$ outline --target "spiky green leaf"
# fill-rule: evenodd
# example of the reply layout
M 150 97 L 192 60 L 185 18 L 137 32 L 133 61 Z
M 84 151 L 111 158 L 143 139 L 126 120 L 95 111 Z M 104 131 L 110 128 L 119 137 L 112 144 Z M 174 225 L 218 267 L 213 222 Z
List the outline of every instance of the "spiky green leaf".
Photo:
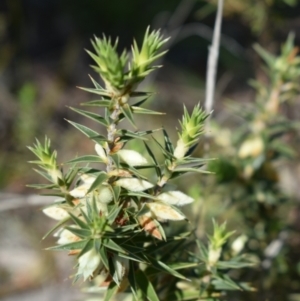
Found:
M 72 107 L 68 107 L 72 110 L 92 120 L 105 126 L 108 126 L 109 124 L 106 119 L 97 114 L 87 111 L 79 109 Z

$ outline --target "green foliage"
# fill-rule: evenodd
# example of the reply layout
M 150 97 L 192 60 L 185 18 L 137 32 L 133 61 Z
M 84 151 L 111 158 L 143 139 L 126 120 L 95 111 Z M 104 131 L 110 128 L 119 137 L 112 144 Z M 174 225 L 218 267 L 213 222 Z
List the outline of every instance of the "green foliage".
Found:
M 50 141 L 47 137 L 44 144 L 37 141 L 34 147 L 28 147 L 40 160 L 30 162 L 38 165 L 42 169 L 36 171 L 51 183 L 31 186 L 50 190 L 50 194 L 61 197 L 52 205 L 44 209 L 44 213 L 59 222 L 46 235 L 53 233 L 58 237 L 57 245 L 48 249 L 67 251 L 72 255 L 76 255 L 77 271 L 74 277 L 74 282 L 81 278 L 92 281 L 91 291 L 101 290 L 101 286 L 106 288 L 104 300 L 111 300 L 116 293 L 124 291 L 131 295 L 133 300 L 195 300 L 199 298 L 209 300 L 216 300 L 227 290 L 250 289 L 244 284 L 234 282 L 225 270 L 238 269 L 252 264 L 233 253 L 225 258 L 223 254 L 223 245 L 227 243 L 233 233 L 226 230 L 225 224 L 219 225 L 215 222 L 213 233 L 209 238 L 208 247 L 196 237 L 192 238 L 191 233 L 175 225 L 187 219 L 180 207 L 192 203 L 194 199 L 168 184 L 170 180 L 190 172 L 205 173 L 204 166 L 206 159 L 192 157 L 191 155 L 204 130 L 204 122 L 208 115 L 197 105 L 190 115 L 185 107 L 178 140 L 175 148 L 166 130 L 162 128 L 163 144 L 152 138 L 165 160 L 160 163 L 147 143 L 151 137 L 146 137 L 158 130 L 134 131 L 119 128 L 120 123 L 126 119 L 135 127 L 135 115 L 140 114 L 162 114 L 142 107 L 151 94 L 135 90 L 135 85 L 156 68 L 151 64 L 164 53 L 161 49 L 167 40 L 162 38 L 159 31 L 150 32 L 148 27 L 140 51 L 135 41 L 132 50 L 132 61 L 128 64 L 128 55 L 125 51 L 119 56 L 117 52 L 117 41 L 113 44 L 105 36 L 101 39 L 97 38 L 92 43 L 96 54 L 89 53 L 97 64 L 95 68 L 105 83 L 104 88 L 92 79 L 94 87 L 81 89 L 100 96 L 99 100 L 87 102 L 82 105 L 105 108 L 103 116 L 92 112 L 75 108 L 70 109 L 106 128 L 107 135 L 105 136 L 86 126 L 72 121 L 67 121 L 95 144 L 95 154 L 89 154 L 71 159 L 63 169 L 58 167 L 56 151 L 50 149 Z M 126 143 L 134 139 L 143 140 L 148 157 L 132 149 L 126 149 Z M 180 289 L 181 281 L 188 283 L 191 279 L 191 284 L 187 290 Z M 150 170 L 150 175 L 146 177 L 142 170 Z M 143 98 L 132 104 L 131 98 Z M 172 224 L 172 229 L 165 224 L 165 220 Z M 174 224 L 176 230 L 172 230 Z
M 113 93 L 118 96 L 123 95 L 122 102 L 126 103 L 128 98 L 131 94 L 134 85 L 142 80 L 159 66 L 152 66 L 152 63 L 166 53 L 165 51 L 161 51 L 162 47 L 166 43 L 168 39 L 163 39 L 159 31 L 154 31 L 150 32 L 150 28 L 148 27 L 144 37 L 144 41 L 140 50 L 135 40 L 132 49 L 132 58 L 129 62 L 129 56 L 125 49 L 119 57 L 117 52 L 118 40 L 112 46 L 110 38 L 108 40 L 104 35 L 102 39 L 96 38 L 92 43 L 96 53 L 96 55 L 89 51 L 87 51 L 96 63 L 98 65 L 94 67 L 95 71 L 100 74 L 106 85 L 106 92 L 109 94 Z M 127 106 L 123 106 L 124 110 Z
M 297 5 L 297 0 L 268 0 L 264 1 L 258 0 L 249 0 L 245 1 L 235 0 L 228 0 L 224 2 L 224 16 L 238 16 L 247 24 L 254 34 L 259 35 L 267 31 L 269 33 L 274 29 L 268 26 L 273 25 L 280 20 L 277 10 L 279 9 L 283 11 L 282 7 L 293 7 Z M 208 3 L 206 9 L 205 7 L 205 12 L 209 13 L 213 10 L 210 6 L 217 6 L 217 0 L 207 0 Z M 199 11 L 199 16 L 202 16 L 203 12 Z
M 284 104 L 292 101 L 299 92 L 298 84 L 300 77 L 300 69 L 298 51 L 293 42 L 293 34 L 289 36 L 278 57 L 273 55 L 256 44 L 255 48 L 265 63 L 265 71 L 269 80 L 268 84 L 257 80 L 251 82 L 256 91 L 256 102 L 252 105 L 234 105 L 233 109 L 245 118 L 243 125 L 230 133 L 231 137 L 227 141 L 226 148 L 220 143 L 216 153 L 222 152 L 222 159 L 213 161 L 209 165 L 209 170 L 216 172 L 214 198 L 226 199 L 228 209 L 233 211 L 234 220 L 231 222 L 242 224 L 241 230 L 244 234 L 243 247 L 258 263 L 259 269 L 252 276 L 246 271 L 239 274 L 240 279 L 250 280 L 258 289 L 260 294 L 270 294 L 270 290 L 276 291 L 283 299 L 287 298 L 287 292 L 292 289 L 285 283 L 280 281 L 281 277 L 292 280 L 294 269 L 289 263 L 288 254 L 292 254 L 292 248 L 285 238 L 292 233 L 290 226 L 286 218 L 286 214 L 293 209 L 292 197 L 287 195 L 279 184 L 281 169 L 277 167 L 279 162 L 293 162 L 296 157 L 296 152 L 287 136 L 292 135 L 296 138 L 299 131 L 299 123 L 288 119 L 283 113 L 282 109 Z M 226 129 L 218 127 L 214 135 L 216 144 L 221 142 L 220 136 L 224 134 Z M 258 300 L 256 295 L 248 295 L 249 300 Z M 283 271 L 282 266 L 286 267 Z

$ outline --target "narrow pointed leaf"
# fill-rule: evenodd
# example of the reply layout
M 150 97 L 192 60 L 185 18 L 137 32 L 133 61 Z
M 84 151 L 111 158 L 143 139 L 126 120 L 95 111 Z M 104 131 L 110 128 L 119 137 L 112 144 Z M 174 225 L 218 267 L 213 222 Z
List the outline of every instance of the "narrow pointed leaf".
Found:
M 152 137 L 153 139 L 157 144 L 160 148 L 165 158 L 169 160 L 175 159 L 176 158 L 172 155 L 174 154 L 167 151 L 166 150 L 156 139 L 157 138 Z
M 131 93 L 130 96 L 133 97 L 137 97 L 148 96 L 146 99 L 150 98 L 148 97 L 155 93 L 151 92 L 147 92 L 139 91 L 135 91 Z
M 91 192 L 101 185 L 102 183 L 108 179 L 108 175 L 104 172 L 100 172 L 98 176 L 97 176 L 95 180 L 87 192 L 87 194 Z
M 80 114 L 105 126 L 107 126 L 109 125 L 107 121 L 102 117 L 97 114 L 87 111 L 71 107 L 68 107 L 72 110 Z
M 255 43 L 254 48 L 256 51 L 263 59 L 267 64 L 268 66 L 272 68 L 274 65 L 276 58 L 276 57 L 269 52 L 267 51 L 258 44 L 256 44 Z
M 59 192 L 55 192 L 55 190 L 53 190 L 48 193 L 42 193 L 39 195 L 44 196 L 53 196 L 62 198 L 65 197 L 65 194 L 61 192 L 57 191 Z M 30 187 L 29 185 L 28 187 Z
M 136 300 L 137 298 L 137 290 L 138 288 L 136 278 L 134 264 L 131 260 L 129 263 L 130 266 L 129 271 L 128 278 L 130 285 L 131 290 L 133 295 Z
M 212 280 L 212 284 L 217 288 L 215 289 L 224 290 L 242 290 L 237 283 L 236 283 L 232 280 L 225 274 L 224 273 L 223 277 L 219 277 L 217 276 L 213 277 L 216 278 Z
M 161 271 L 166 272 L 174 276 L 175 277 L 186 280 L 188 280 L 185 276 L 179 273 L 167 265 L 160 261 L 159 260 L 151 259 L 151 263 L 153 266 L 155 268 Z
M 78 87 L 79 89 L 95 94 L 103 96 L 110 96 L 108 92 L 106 90 L 102 89 L 84 88 L 86 87 Z
M 112 103 L 110 100 L 107 100 L 104 99 L 100 100 L 95 100 L 87 102 L 82 103 L 81 105 L 86 106 L 91 106 L 106 107 L 110 107 Z
M 66 162 L 66 164 L 81 163 L 103 163 L 103 161 L 99 156 L 93 155 L 84 155 L 86 156 L 81 156 L 73 159 Z
M 165 129 L 163 129 L 164 138 L 165 144 L 165 148 L 169 153 L 173 154 L 174 152 L 174 148 L 172 142 L 171 142 L 169 137 Z
M 129 165 L 125 163 L 121 163 L 120 165 L 122 168 L 131 172 L 131 174 L 135 175 L 137 178 L 147 180 L 147 177 L 146 177 L 140 173 L 137 169 L 138 168 L 132 167 L 134 166 L 129 166 Z
M 92 222 L 92 221 L 86 213 L 81 209 L 80 210 L 81 214 L 86 222 L 88 224 Z M 89 203 L 88 201 L 87 204 L 87 208 L 89 204 Z
M 121 107 L 121 110 L 125 117 L 127 118 L 134 128 L 136 128 L 136 125 L 135 124 L 134 119 L 131 108 L 128 104 L 125 104 L 125 105 Z
M 116 203 L 110 211 L 107 217 L 107 219 L 110 223 L 111 224 L 113 223 L 119 214 L 122 209 L 123 208 L 119 205 L 117 204 Z
M 143 271 L 139 270 L 136 274 L 136 282 L 138 286 L 142 291 L 145 297 L 150 301 L 159 301 L 159 299 L 156 293 L 152 284 Z
M 157 161 L 153 153 L 148 145 L 144 142 L 144 144 L 149 155 L 152 159 L 155 165 L 154 167 L 158 178 L 161 178 L 162 174 L 161 170 Z
M 149 194 L 145 193 L 141 191 L 127 191 L 123 193 L 122 192 L 122 196 L 124 194 L 126 196 L 135 196 L 140 197 L 147 198 L 155 200 L 156 198 L 156 197 Z
M 69 189 L 69 188 L 73 182 L 78 173 L 80 169 L 75 167 L 75 163 L 74 166 L 69 169 L 67 174 L 65 176 L 65 180 L 67 188 Z
M 93 241 L 94 245 L 95 246 L 93 246 L 96 251 L 96 252 L 100 252 L 100 247 L 101 249 L 102 245 L 101 239 L 94 239 Z
M 131 107 L 133 113 L 136 114 L 140 114 L 157 115 L 165 115 L 165 113 L 161 112 L 159 112 L 147 109 L 134 106 Z
M 138 107 L 140 107 L 143 103 L 149 99 L 149 96 L 139 101 L 134 104 L 133 105 L 133 106 Z
M 69 214 L 71 218 L 80 228 L 88 230 L 89 228 L 89 226 L 83 221 L 71 213 L 69 211 Z
M 122 253 L 126 253 L 126 251 L 120 246 L 113 241 L 114 240 L 109 239 L 105 239 L 104 241 L 103 239 L 103 244 L 106 248 Z
M 53 182 L 52 178 L 51 177 L 48 173 L 37 169 L 33 169 L 33 170 L 49 181 L 52 182 Z
M 30 184 L 25 186 L 28 187 L 38 189 L 52 189 L 58 186 L 55 184 Z
M 79 237 L 83 239 L 85 238 L 89 238 L 91 235 L 91 230 L 89 229 L 80 229 L 72 227 L 65 227 L 65 229 L 66 229 L 74 234 Z
M 120 159 L 118 155 L 116 154 L 112 154 L 114 155 L 110 155 L 110 157 L 113 161 L 117 169 L 121 168 L 120 167 Z
M 67 120 L 67 121 L 80 131 L 88 137 L 90 138 L 99 136 L 99 134 L 95 131 L 83 125 Z
M 63 250 L 70 250 L 68 251 L 75 250 L 79 250 L 83 249 L 89 240 L 82 240 L 80 241 L 71 243 L 62 245 L 60 245 L 48 248 L 45 250 L 58 250 L 56 251 Z
M 85 244 L 83 248 L 82 248 L 80 252 L 77 256 L 78 259 L 80 257 L 92 249 L 94 245 L 94 243 L 93 239 L 88 239 Z
M 212 172 L 206 170 L 200 169 L 202 166 L 202 165 L 198 168 L 176 168 L 174 172 L 176 173 L 176 172 L 180 173 L 181 172 L 195 172 L 200 173 L 211 174 Z
M 106 269 L 109 270 L 109 262 L 107 253 L 105 247 L 102 245 L 100 248 L 99 253 L 100 251 L 101 259 Z
M 122 129 L 124 130 L 119 130 L 118 133 L 119 134 L 121 138 L 120 141 L 126 141 L 130 140 L 127 138 L 134 138 L 144 140 L 149 140 L 146 138 L 142 136 L 149 134 L 151 134 L 153 131 L 134 132 L 127 130 Z
M 113 194 L 114 198 L 114 200 L 116 203 L 119 199 L 120 194 L 121 190 L 121 187 L 119 186 L 113 186 L 111 187 L 112 189 Z

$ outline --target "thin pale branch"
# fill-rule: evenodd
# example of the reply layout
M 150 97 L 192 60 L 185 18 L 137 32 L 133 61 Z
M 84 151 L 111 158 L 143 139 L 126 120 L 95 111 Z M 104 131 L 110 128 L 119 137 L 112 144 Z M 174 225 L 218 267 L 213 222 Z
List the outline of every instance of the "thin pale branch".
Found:
M 205 109 L 207 113 L 210 113 L 212 109 L 214 101 L 215 89 L 216 82 L 217 66 L 219 54 L 219 49 L 221 33 L 222 16 L 223 6 L 223 0 L 218 0 L 218 6 L 214 29 L 212 45 L 209 49 L 209 53 L 207 69 L 206 86 Z

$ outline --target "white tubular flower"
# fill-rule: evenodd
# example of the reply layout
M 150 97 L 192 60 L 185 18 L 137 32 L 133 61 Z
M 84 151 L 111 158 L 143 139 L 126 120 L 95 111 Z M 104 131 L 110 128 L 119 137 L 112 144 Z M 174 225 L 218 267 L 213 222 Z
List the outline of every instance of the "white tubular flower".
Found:
M 180 191 L 168 191 L 170 192 L 165 192 L 157 196 L 157 199 L 162 202 L 166 204 L 173 205 L 182 206 L 193 202 L 194 200 L 194 199 L 185 194 Z
M 248 237 L 245 235 L 243 234 L 241 235 L 234 240 L 231 246 L 231 249 L 234 255 L 236 255 L 240 253 L 243 249 L 245 245 L 246 241 L 247 243 Z
M 82 274 L 84 279 L 84 281 L 89 277 L 93 275 L 94 272 L 98 267 L 101 261 L 101 256 L 94 248 L 89 251 L 83 254 L 78 260 L 79 266 L 77 275 Z
M 101 203 L 102 202 L 97 202 L 97 206 L 98 212 L 100 212 L 105 215 L 107 215 L 108 211 L 108 209 L 107 204 Z
M 43 208 L 43 213 L 51 218 L 55 219 L 56 220 L 61 220 L 67 217 L 69 217 L 68 211 L 67 211 L 59 206 L 57 205 L 53 205 L 55 206 L 48 207 L 44 209 Z
M 81 198 L 85 197 L 91 185 L 92 184 L 84 184 L 82 185 L 81 185 L 70 191 L 69 194 L 75 198 Z
M 84 174 L 80 177 L 83 182 L 83 184 L 77 187 L 69 192 L 70 194 L 71 195 L 76 198 L 81 198 L 85 197 L 89 189 L 95 180 L 96 178 L 93 176 L 91 176 Z
M 174 155 L 177 159 L 181 159 L 184 158 L 185 155 L 188 150 L 188 146 L 186 146 L 186 144 L 181 140 L 183 139 L 179 139 L 177 142 L 177 145 L 174 151 Z
M 59 179 L 63 179 L 63 176 L 60 170 L 56 169 L 51 169 L 53 170 L 48 170 L 48 172 L 51 177 L 54 183 L 55 182 L 57 185 L 59 181 Z
M 212 249 L 214 248 L 209 248 L 208 261 L 209 267 L 211 267 L 215 265 L 218 261 L 221 255 L 222 248 Z
M 155 202 L 150 202 L 146 204 L 146 205 L 150 210 L 158 219 L 167 220 L 182 220 L 186 218 L 182 213 L 169 206 L 164 204 L 160 204 Z
M 79 240 L 79 237 L 74 234 L 70 231 L 66 229 L 62 229 L 62 230 L 55 234 L 54 236 L 58 236 L 59 238 L 57 242 L 57 244 L 63 245 L 64 244 L 72 243 Z M 75 228 L 77 226 L 70 226 Z
M 95 177 L 84 175 L 80 177 L 84 183 L 69 192 L 73 197 L 78 198 L 84 198 L 95 180 Z M 94 192 L 98 194 L 98 200 L 103 203 L 108 203 L 113 200 L 113 195 L 110 189 L 105 184 L 100 186 Z
M 133 150 L 127 150 L 123 149 L 118 151 L 118 154 L 121 160 L 125 163 L 131 166 L 137 166 L 146 165 L 148 162 L 146 158 L 144 157 L 139 153 Z
M 113 200 L 113 196 L 112 192 L 107 186 L 103 185 L 99 188 L 98 193 L 98 199 L 100 203 L 106 204 L 112 201 Z
M 80 179 L 81 177 L 81 179 L 84 183 L 85 184 L 89 184 L 91 185 L 95 180 L 96 179 L 95 176 L 91 176 L 87 174 L 82 174 L 84 175 L 81 175 Z
M 144 180 L 139 179 L 135 178 L 122 178 L 118 180 L 114 183 L 118 186 L 120 186 L 130 191 L 138 192 L 139 191 L 143 191 L 147 189 L 152 188 L 154 185 L 151 183 Z
M 121 257 L 117 255 L 114 255 L 112 259 L 112 260 L 115 270 L 113 277 L 115 279 L 119 282 L 121 282 L 123 278 L 123 277 L 127 275 L 129 270 L 129 260 Z
M 103 161 L 104 162 L 106 163 L 107 161 L 107 156 L 104 149 L 100 144 L 96 143 L 95 146 L 95 150 L 98 155 Z
M 243 159 L 249 157 L 250 157 L 254 158 L 259 156 L 264 150 L 264 144 L 263 140 L 260 136 L 256 136 L 248 139 L 244 141 L 239 150 L 238 154 L 239 158 Z

